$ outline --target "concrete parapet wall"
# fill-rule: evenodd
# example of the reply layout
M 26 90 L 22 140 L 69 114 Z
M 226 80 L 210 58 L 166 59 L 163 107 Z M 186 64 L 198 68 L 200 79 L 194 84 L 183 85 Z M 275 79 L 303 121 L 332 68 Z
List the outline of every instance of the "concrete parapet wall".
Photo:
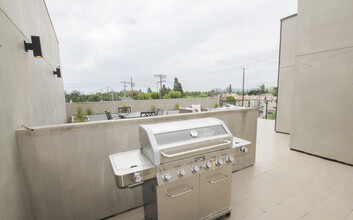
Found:
M 30 198 L 36 219 L 99 219 L 125 211 L 142 205 L 142 187 L 127 189 L 119 189 L 116 184 L 113 172 L 108 157 L 111 154 L 139 148 L 138 131 L 138 125 L 145 124 L 181 120 L 209 117 L 214 117 L 224 121 L 234 136 L 251 141 L 253 145 L 249 154 L 255 156 L 257 120 L 257 109 L 240 109 L 214 112 L 193 113 L 142 118 L 108 121 L 59 125 L 55 126 L 35 127 L 33 131 L 25 130 L 17 130 L 16 134 L 24 172 Z
M 152 105 L 153 107 L 168 110 L 174 110 L 177 103 L 181 107 L 191 107 L 192 104 L 201 104 L 202 108 L 213 108 L 215 104 L 219 104 L 219 97 L 209 97 L 207 98 L 191 98 L 169 99 L 143 100 L 119 101 L 97 102 L 89 102 L 71 103 L 67 103 L 66 106 L 67 114 L 67 118 L 68 122 L 71 122 L 71 116 L 75 114 L 78 106 L 82 106 L 84 113 L 87 108 L 91 108 L 95 114 L 100 114 L 105 112 L 103 111 L 109 111 L 112 113 L 117 113 L 118 107 L 122 107 L 125 105 L 130 106 L 133 112 L 146 111 L 150 111 Z

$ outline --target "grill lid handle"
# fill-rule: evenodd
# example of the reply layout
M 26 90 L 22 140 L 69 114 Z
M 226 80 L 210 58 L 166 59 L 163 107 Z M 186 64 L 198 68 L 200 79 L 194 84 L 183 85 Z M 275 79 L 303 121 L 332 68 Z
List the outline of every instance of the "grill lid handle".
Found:
M 191 150 L 178 153 L 172 154 L 168 154 L 164 152 L 161 151 L 161 155 L 168 158 L 172 158 L 182 156 L 188 154 L 210 149 L 220 147 L 226 145 L 231 144 L 231 141 L 227 140 L 224 140 L 224 143 L 219 144 L 206 147 L 195 149 Z

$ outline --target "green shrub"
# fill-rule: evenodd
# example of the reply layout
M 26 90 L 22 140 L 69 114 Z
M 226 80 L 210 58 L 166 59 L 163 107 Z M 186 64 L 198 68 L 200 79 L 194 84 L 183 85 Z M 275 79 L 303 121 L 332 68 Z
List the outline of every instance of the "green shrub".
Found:
M 169 95 L 171 99 L 172 97 L 172 99 L 175 98 L 181 98 L 182 96 L 181 92 L 179 91 L 171 91 L 168 93 L 168 97 Z
M 216 103 L 214 106 L 214 108 L 218 108 L 218 104 Z
M 229 100 L 235 100 L 235 97 L 233 96 L 226 96 L 226 99 Z
M 273 114 L 268 114 L 267 117 L 267 119 L 275 120 L 276 114 L 276 112 L 271 113 Z
M 86 115 L 92 115 L 93 113 L 92 109 L 91 108 L 87 108 L 86 111 Z
M 208 97 L 208 95 L 203 93 L 198 96 L 201 98 Z
M 161 98 L 160 93 L 156 92 L 154 92 L 150 93 L 151 100 L 152 99 L 160 99 Z
M 83 122 L 88 119 L 88 117 L 83 115 L 82 107 L 80 106 L 78 106 L 77 109 L 77 111 L 75 115 L 74 122 L 74 123 Z
M 153 104 L 150 108 L 150 111 L 154 111 L 155 110 L 155 106 Z
M 174 107 L 175 110 L 179 110 L 179 104 L 177 102 Z

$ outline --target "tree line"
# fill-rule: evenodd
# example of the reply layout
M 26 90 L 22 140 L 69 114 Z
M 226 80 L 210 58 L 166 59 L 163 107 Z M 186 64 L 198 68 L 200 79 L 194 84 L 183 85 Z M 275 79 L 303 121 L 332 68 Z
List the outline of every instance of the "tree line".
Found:
M 133 99 L 136 100 L 163 99 L 185 98 L 208 97 L 212 97 L 217 96 L 220 92 L 213 90 L 204 92 L 198 91 L 183 91 L 182 85 L 178 80 L 178 78 L 174 78 L 173 90 L 163 84 L 162 89 L 163 98 L 160 92 L 153 92 L 149 87 L 145 93 L 141 90 L 133 91 Z M 115 91 L 107 92 L 98 92 L 94 94 L 89 94 L 87 95 L 80 92 L 80 91 L 75 90 L 70 93 L 65 92 L 65 96 L 66 102 L 88 102 L 111 101 L 116 101 L 123 100 L 131 97 L 131 91 L 126 91 L 113 92 Z M 275 96 L 277 96 L 277 88 L 270 89 L 266 89 L 263 83 L 258 90 L 251 90 L 245 93 L 245 95 L 257 95 L 267 93 L 271 93 Z M 226 89 L 225 92 L 230 94 L 232 91 L 231 83 Z M 227 96 L 227 99 L 235 98 L 232 96 Z M 241 95 L 241 92 L 237 91 L 236 94 Z
M 213 90 L 205 92 L 197 91 L 186 91 L 184 92 L 181 84 L 178 80 L 178 78 L 174 79 L 173 89 L 170 88 L 163 85 L 162 90 L 163 97 L 161 97 L 161 92 L 153 92 L 149 87 L 145 93 L 141 90 L 135 91 L 134 90 L 132 95 L 134 100 L 140 100 L 159 99 L 163 98 L 163 99 L 185 98 L 206 97 L 213 97 L 217 95 L 216 91 Z M 89 94 L 87 95 L 80 92 L 80 91 L 75 90 L 70 93 L 65 92 L 65 96 L 66 102 L 87 102 L 112 101 L 116 101 L 131 97 L 131 91 L 126 91 L 113 92 L 115 91 L 107 92 L 98 92 L 94 94 Z

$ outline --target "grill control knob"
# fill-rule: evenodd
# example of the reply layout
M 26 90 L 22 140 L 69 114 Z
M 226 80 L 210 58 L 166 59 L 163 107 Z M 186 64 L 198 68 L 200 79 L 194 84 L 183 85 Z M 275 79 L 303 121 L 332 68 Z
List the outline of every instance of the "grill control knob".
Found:
M 225 160 L 226 160 L 227 163 L 230 163 L 234 161 L 234 158 L 231 156 L 227 156 Z
M 137 173 L 133 173 L 132 176 L 132 180 L 137 183 L 141 182 L 142 181 L 142 177 L 140 173 L 136 172 Z
M 207 169 L 212 168 L 212 163 L 209 161 L 204 163 L 204 168 Z
M 215 162 L 216 166 L 220 166 L 224 164 L 224 160 L 221 158 L 217 159 Z
M 192 165 L 191 169 L 192 173 L 197 173 L 199 171 L 200 167 L 197 165 Z
M 247 153 L 249 150 L 247 147 L 243 146 L 241 148 L 240 146 L 240 151 L 243 153 Z
M 186 171 L 184 169 L 181 169 L 177 170 L 177 175 L 180 177 L 182 177 L 186 175 Z
M 170 180 L 171 178 L 171 176 L 168 172 L 162 175 L 162 180 L 166 182 Z

